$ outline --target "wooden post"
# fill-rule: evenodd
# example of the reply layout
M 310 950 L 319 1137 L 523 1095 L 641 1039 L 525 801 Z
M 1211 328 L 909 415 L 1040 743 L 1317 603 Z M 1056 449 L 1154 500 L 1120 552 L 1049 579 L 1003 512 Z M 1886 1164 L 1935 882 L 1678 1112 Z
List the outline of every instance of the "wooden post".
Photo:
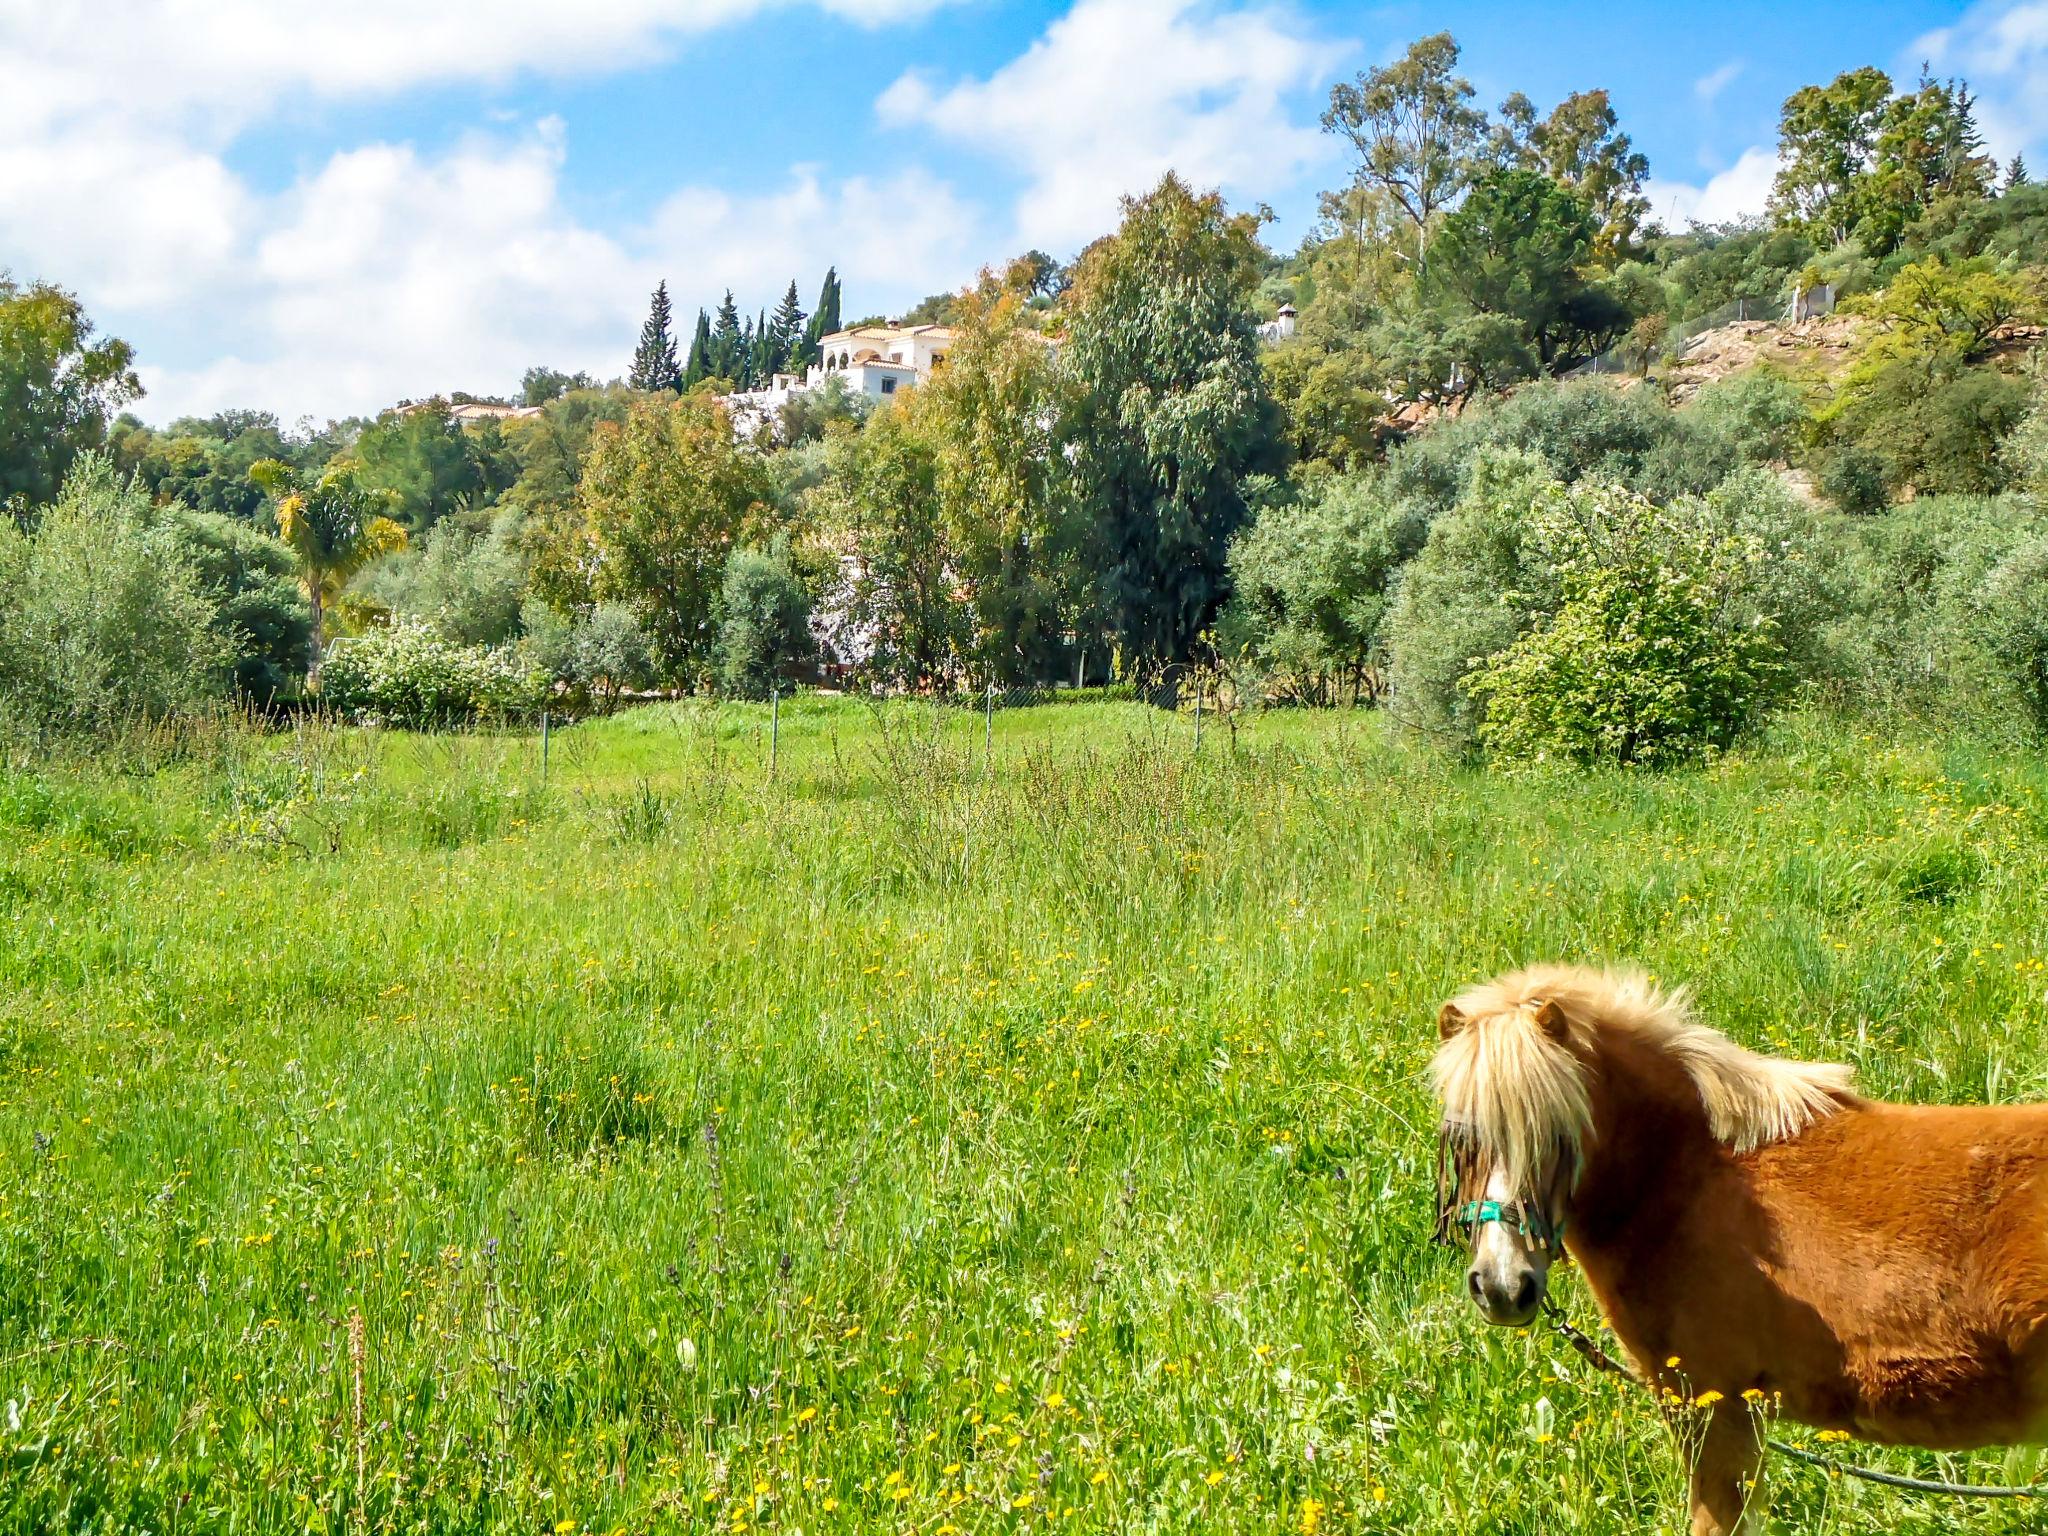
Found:
M 541 781 L 544 788 L 547 782 L 549 767 L 550 723 L 550 712 L 544 707 L 541 717 Z
M 992 734 L 994 687 L 991 682 L 986 688 L 985 703 L 985 742 L 984 746 L 985 764 L 985 772 L 992 770 Z
M 772 780 L 776 773 L 779 749 L 779 679 L 771 684 L 771 745 L 769 768 L 769 776 Z

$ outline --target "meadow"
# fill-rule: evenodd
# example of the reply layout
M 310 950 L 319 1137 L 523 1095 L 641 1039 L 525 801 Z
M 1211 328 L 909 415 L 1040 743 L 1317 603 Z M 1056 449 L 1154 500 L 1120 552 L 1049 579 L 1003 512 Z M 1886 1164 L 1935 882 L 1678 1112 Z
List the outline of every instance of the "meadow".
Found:
M 224 1532 L 1638 1532 L 1679 1528 L 1680 1474 L 1652 1412 L 1544 1334 L 1487 1331 L 1459 1295 L 1459 1260 L 1430 1244 L 1434 1126 L 1424 1074 L 1438 1001 L 1467 980 L 1536 957 L 1636 962 L 1695 987 L 1709 1019 L 1760 1048 L 1853 1061 L 1870 1092 L 1963 1101 L 2048 1095 L 2048 759 L 1966 738 L 1795 715 L 1740 752 L 1686 773 L 1499 776 L 1449 764 L 1366 713 L 1274 711 L 1206 726 L 1128 702 L 1062 704 L 981 718 L 913 704 L 788 703 L 770 777 L 765 706 L 663 704 L 553 733 L 545 783 L 535 736 L 229 731 L 154 766 L 18 766 L 0 775 L 0 1518 L 5 1530 Z M 1828 1533 L 2034 1530 L 2039 1510 L 1930 1503 L 1781 1466 L 1773 1490 L 1783 1528 Z M 2024 1482 L 2045 1470 L 2038 1454 L 1870 1453 L 1883 1466 Z M 1560 1299 L 1590 1324 L 1583 1287 L 1566 1277 Z

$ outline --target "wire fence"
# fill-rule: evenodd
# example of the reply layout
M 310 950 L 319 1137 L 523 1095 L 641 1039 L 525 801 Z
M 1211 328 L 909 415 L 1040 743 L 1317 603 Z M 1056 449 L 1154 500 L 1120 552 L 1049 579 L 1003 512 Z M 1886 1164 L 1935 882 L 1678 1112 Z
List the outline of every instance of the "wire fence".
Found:
M 1727 325 L 1748 322 L 1775 322 L 1785 317 L 1789 306 L 1777 297 L 1741 297 L 1678 324 L 1653 339 L 1629 337 L 1565 374 L 1566 378 L 1647 373 L 1649 367 L 1681 361 L 1702 335 Z

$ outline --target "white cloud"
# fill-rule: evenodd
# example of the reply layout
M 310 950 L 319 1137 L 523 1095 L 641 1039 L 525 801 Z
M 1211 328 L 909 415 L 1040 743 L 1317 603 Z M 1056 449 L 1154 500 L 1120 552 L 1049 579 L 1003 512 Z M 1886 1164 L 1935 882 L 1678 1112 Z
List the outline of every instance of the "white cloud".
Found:
M 1653 178 L 1645 188 L 1654 215 L 1670 229 L 1682 229 L 1690 222 L 1714 224 L 1764 212 L 1779 165 L 1775 150 L 1759 146 L 1746 150 L 1736 162 L 1701 185 Z
M 1957 23 L 1923 36 L 1900 58 L 1901 71 L 1911 71 L 1924 59 L 1936 73 L 1955 73 L 1967 78 L 1977 99 L 1977 112 L 1988 150 L 2001 159 L 2023 151 L 2038 151 L 2048 146 L 2048 0 L 1988 0 L 1972 7 Z
M 1702 104 L 1711 105 L 1721 94 L 1744 70 L 1746 61 L 1734 58 L 1694 82 L 1694 94 Z
M 957 282 L 972 270 L 971 215 L 950 189 L 921 174 L 828 183 L 801 167 L 768 191 L 737 198 L 710 188 L 678 188 L 641 228 L 600 229 L 569 213 L 560 184 L 568 146 L 562 123 L 496 123 L 494 131 L 424 148 L 380 141 L 343 148 L 281 190 L 253 186 L 230 166 L 232 146 L 300 99 L 396 94 L 435 83 L 641 64 L 681 37 L 763 10 L 806 3 L 866 24 L 926 11 L 947 0 L 579 0 L 354 0 L 324 8 L 248 0 L 96 0 L 91 6 L 0 0 L 0 267 L 63 280 L 110 330 L 177 334 L 201 364 L 168 367 L 144 354 L 145 414 L 155 420 L 232 405 L 262 405 L 288 417 L 358 412 L 450 388 L 503 389 L 537 361 L 612 377 L 621 371 L 651 288 L 664 276 L 682 306 L 732 286 L 745 303 L 773 302 L 790 276 L 809 286 L 834 260 L 861 299 L 893 304 Z M 900 237 L 903 209 L 915 209 L 915 238 Z
M 648 63 L 681 39 L 799 0 L 351 0 L 325 4 L 263 0 L 94 0 L 87 4 L 0 0 L 0 130 L 16 131 L 107 108 L 142 116 L 187 115 L 221 128 L 250 120 L 301 94 L 325 99 L 393 95 L 431 83 L 498 79 L 529 72 L 559 74 Z M 830 13 L 871 26 L 930 11 L 948 0 L 808 0 Z
M 1294 99 L 1326 77 L 1344 47 L 1315 38 L 1296 14 L 1279 8 L 1224 9 L 1187 0 L 1081 0 L 1028 50 L 986 78 L 943 85 L 918 72 L 905 73 L 882 93 L 876 108 L 885 124 L 924 125 L 1018 167 L 1028 180 L 1016 209 L 1013 242 L 1068 250 L 1113 225 L 1118 196 L 1144 189 L 1170 168 L 1198 185 L 1270 196 L 1334 153 L 1329 139 L 1289 110 Z
M 789 277 L 809 286 L 835 260 L 853 292 L 911 296 L 957 283 L 971 267 L 972 216 L 949 188 L 918 172 L 878 182 L 858 178 L 830 184 L 801 167 L 779 189 L 744 198 L 701 187 L 675 192 L 644 227 L 614 235 L 590 228 L 564 211 L 559 183 L 567 148 L 558 126 L 544 124 L 513 140 L 474 137 L 437 158 L 400 145 L 376 144 L 338 154 L 288 192 L 256 208 L 265 232 L 216 282 L 199 285 L 185 299 L 223 320 L 225 356 L 195 369 L 145 368 L 145 415 L 159 421 L 234 404 L 261 404 L 287 418 L 373 411 L 397 400 L 456 389 L 507 389 L 535 362 L 613 377 L 622 372 L 650 290 L 665 277 L 679 306 L 690 306 L 731 286 L 746 304 L 772 303 Z M 922 237 L 907 246 L 880 212 L 917 208 Z

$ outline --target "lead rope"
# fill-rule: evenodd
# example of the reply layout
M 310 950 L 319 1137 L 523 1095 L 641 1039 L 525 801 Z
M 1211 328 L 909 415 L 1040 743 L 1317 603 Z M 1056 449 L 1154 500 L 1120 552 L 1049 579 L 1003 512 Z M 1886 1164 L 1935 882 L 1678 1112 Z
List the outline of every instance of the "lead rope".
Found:
M 1774 1438 L 1764 1440 L 1770 1450 L 1836 1475 L 1842 1475 L 1909 1492 L 1981 1499 L 2032 1498 L 2048 1492 L 2048 1483 L 2028 1486 L 1969 1485 L 1907 1476 L 1835 1460 Z M 1621 1377 L 1647 1391 L 1652 1389 L 1636 1373 L 1612 1358 L 1592 1338 L 1572 1324 L 1558 1305 L 1546 1295 L 1542 1310 L 1554 1331 L 1596 1370 Z

